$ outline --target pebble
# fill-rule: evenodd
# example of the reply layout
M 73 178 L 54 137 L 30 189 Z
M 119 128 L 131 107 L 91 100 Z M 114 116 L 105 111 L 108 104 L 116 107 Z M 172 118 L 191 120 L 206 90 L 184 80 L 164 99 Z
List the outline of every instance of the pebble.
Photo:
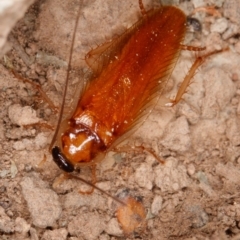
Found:
M 33 224 L 38 227 L 43 228 L 50 227 L 48 226 L 53 226 L 60 216 L 62 211 L 60 203 L 57 194 L 52 190 L 49 187 L 45 182 L 40 179 L 36 173 L 33 173 L 27 177 L 24 177 L 20 184 L 22 188 L 22 192 L 23 196 L 27 203 L 29 211 L 31 215 Z
M 153 186 L 154 175 L 153 172 L 151 165 L 150 165 L 146 163 L 142 163 L 136 170 L 135 175 L 135 181 L 140 187 L 145 188 L 149 190 L 151 190 Z
M 234 119 L 229 119 L 227 122 L 226 135 L 227 137 L 230 141 L 233 146 L 239 146 L 240 144 L 240 126 L 239 122 L 237 118 L 232 118 Z
M 14 231 L 14 223 L 7 215 L 4 210 L 5 209 L 0 206 L 0 230 L 1 232 L 9 234 L 9 233 L 13 233 Z
M 175 121 L 169 124 L 168 124 L 167 128 L 164 133 L 164 135 L 161 141 L 161 143 L 164 147 L 174 151 L 184 152 L 184 151 L 188 150 L 191 145 L 191 141 L 189 133 L 190 133 L 188 124 L 187 119 L 185 116 L 184 116 L 177 118 Z
M 15 104 L 8 107 L 8 116 L 11 122 L 16 125 L 21 126 L 38 123 L 40 120 L 36 115 L 36 111 L 29 106 L 25 106 L 23 107 L 19 104 Z
M 209 219 L 208 215 L 201 206 L 195 205 L 191 206 L 190 206 L 186 209 L 188 213 L 189 213 L 191 217 L 192 227 L 195 228 L 199 228 L 204 226 L 208 223 Z
M 156 195 L 153 200 L 151 207 L 151 213 L 154 215 L 158 215 L 160 210 L 162 209 L 163 198 L 161 196 L 157 195 Z
M 230 163 L 225 164 L 219 163 L 216 165 L 216 174 L 218 174 L 218 175 L 223 177 L 228 181 L 237 184 L 240 182 L 240 170 L 236 168 L 233 164 L 229 162 Z
M 30 232 L 31 240 L 39 240 L 37 231 L 36 230 L 36 229 L 31 227 L 30 230 Z
M 187 168 L 187 172 L 190 176 L 194 175 L 194 174 L 196 170 L 194 165 L 193 164 L 189 164 Z
M 101 216 L 96 212 L 93 213 L 89 212 L 82 212 L 72 219 L 68 226 L 68 231 L 70 235 L 79 237 L 79 239 L 91 240 L 95 240 L 105 229 L 105 222 L 103 217 Z
M 212 32 L 217 32 L 221 34 L 225 32 L 227 30 L 228 26 L 228 21 L 224 18 L 220 18 L 218 19 L 211 25 L 210 30 Z
M 183 188 L 186 187 L 190 184 L 190 180 L 187 174 L 187 170 L 185 166 L 178 163 L 178 160 L 172 157 L 169 157 L 166 161 L 164 165 L 159 164 L 154 170 L 155 174 L 155 182 L 156 186 L 160 188 L 162 192 L 170 192 L 172 193 L 178 191 Z
M 192 3 L 194 6 L 194 8 L 201 7 L 205 6 L 205 4 L 204 0 L 193 0 Z
M 30 229 L 31 225 L 26 222 L 26 220 L 20 217 L 17 217 L 15 220 L 15 231 L 24 235 L 28 233 Z
M 238 0 L 228 0 L 224 2 L 223 9 L 223 13 L 225 17 L 230 19 L 232 21 L 236 23 L 239 23 L 240 21 L 240 10 L 239 12 L 240 6 L 240 1 Z
M 221 110 L 225 108 L 228 103 L 230 102 L 236 91 L 236 88 L 230 77 L 225 71 L 218 68 L 210 68 L 204 75 L 204 80 L 205 96 L 202 101 L 202 117 L 205 118 L 211 119 L 217 116 Z
M 112 235 L 117 237 L 121 237 L 123 236 L 123 232 L 119 225 L 117 220 L 116 218 L 112 218 L 107 224 L 107 226 L 105 230 L 109 235 Z
M 61 228 L 59 229 L 49 230 L 45 231 L 41 239 L 42 240 L 66 240 L 67 238 L 68 232 L 65 228 Z

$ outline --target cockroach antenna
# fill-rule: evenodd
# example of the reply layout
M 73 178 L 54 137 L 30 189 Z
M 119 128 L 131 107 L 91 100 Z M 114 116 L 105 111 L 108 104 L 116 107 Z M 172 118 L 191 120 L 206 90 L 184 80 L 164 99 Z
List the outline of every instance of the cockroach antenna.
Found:
M 52 152 L 52 149 L 57 137 L 62 119 L 66 98 L 67 91 L 68 87 L 70 71 L 72 62 L 73 49 L 75 42 L 76 33 L 79 21 L 82 4 L 82 1 L 80 1 L 77 13 L 77 18 L 76 16 L 75 22 L 72 39 L 71 41 L 70 52 L 68 62 L 66 79 L 66 83 L 64 89 L 62 101 L 61 108 L 59 114 L 59 116 L 56 129 L 55 130 L 52 140 L 49 147 L 49 152 Z

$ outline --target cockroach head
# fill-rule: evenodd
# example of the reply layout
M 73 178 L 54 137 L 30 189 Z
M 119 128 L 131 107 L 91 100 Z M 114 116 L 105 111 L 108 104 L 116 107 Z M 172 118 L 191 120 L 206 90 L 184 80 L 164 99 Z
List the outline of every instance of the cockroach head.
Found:
M 66 157 L 61 151 L 59 147 L 55 146 L 54 148 L 53 146 L 52 153 L 53 159 L 56 164 L 57 164 L 60 169 L 66 172 L 72 172 L 74 171 L 74 167 L 73 165 Z

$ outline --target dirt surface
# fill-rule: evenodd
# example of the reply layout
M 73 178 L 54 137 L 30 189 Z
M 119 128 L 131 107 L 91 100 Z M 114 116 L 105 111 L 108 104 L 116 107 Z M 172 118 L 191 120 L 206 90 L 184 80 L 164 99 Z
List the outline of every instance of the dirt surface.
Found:
M 223 239 L 240 239 L 240 123 L 239 119 L 240 109 L 240 25 L 239 0 L 217 1 L 206 0 L 198 1 L 180 1 L 180 7 L 188 15 L 199 7 L 216 5 L 217 9 L 206 13 L 206 8 L 192 15 L 201 22 L 202 32 L 187 32 L 185 44 L 197 46 L 206 46 L 208 51 L 226 50 L 207 59 L 197 72 L 182 101 L 172 108 L 157 105 L 150 116 L 138 130 L 128 138 L 127 144 L 131 146 L 142 144 L 147 148 L 152 148 L 166 164 L 160 164 L 151 154 L 144 152 L 108 153 L 104 161 L 97 166 L 98 186 L 114 196 L 128 190 L 129 194 L 142 199 L 147 216 L 141 228 L 128 236 L 124 235 L 116 217 L 116 202 L 97 191 L 90 195 L 79 194 L 79 190 L 85 191 L 90 188 L 76 179 L 62 180 L 62 173 L 54 163 L 48 149 L 53 133 L 50 127 L 55 128 L 58 114 L 49 104 L 39 89 L 28 83 L 16 78 L 8 69 L 12 68 L 22 76 L 40 85 L 56 107 L 60 107 L 73 28 L 79 2 L 75 0 L 40 0 L 35 3 L 12 31 L 15 40 L 13 50 L 6 54 L 0 65 L 0 153 L 0 239 L 31 240 L 77 240 L 150 239 Z M 126 1 L 104 0 L 89 0 L 81 2 L 81 16 L 76 38 L 67 104 L 78 97 L 74 90 L 77 84 L 87 78 L 84 57 L 89 50 L 119 35 L 141 17 L 137 0 Z M 183 50 L 167 86 L 165 98 L 173 98 L 179 85 L 196 57 L 194 53 Z M 77 173 L 86 180 L 91 180 L 91 173 L 87 167 Z M 144 1 L 146 8 L 151 8 L 152 1 Z M 193 25 L 197 31 L 198 26 L 194 21 Z

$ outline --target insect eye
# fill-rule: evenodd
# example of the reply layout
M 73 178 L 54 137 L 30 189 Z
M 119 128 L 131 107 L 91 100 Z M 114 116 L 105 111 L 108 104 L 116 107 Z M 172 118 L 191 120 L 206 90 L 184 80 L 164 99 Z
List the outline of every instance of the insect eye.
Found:
M 59 168 L 66 172 L 72 172 L 74 171 L 74 167 L 72 163 L 70 162 L 69 161 L 66 157 L 61 151 L 59 147 L 55 146 L 54 148 L 53 146 L 52 153 L 53 159 L 56 164 L 57 164 Z

